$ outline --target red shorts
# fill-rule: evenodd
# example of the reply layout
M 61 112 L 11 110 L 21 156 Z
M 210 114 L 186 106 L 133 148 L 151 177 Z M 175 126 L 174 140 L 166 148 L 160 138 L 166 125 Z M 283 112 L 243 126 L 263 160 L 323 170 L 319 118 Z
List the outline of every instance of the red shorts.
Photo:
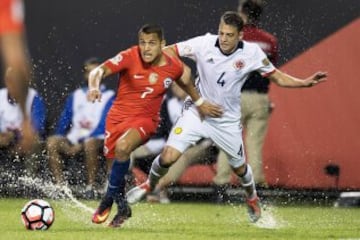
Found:
M 106 158 L 114 159 L 115 155 L 115 148 L 116 142 L 127 130 L 131 129 L 135 129 L 139 132 L 142 139 L 145 143 L 156 131 L 158 125 L 158 121 L 154 121 L 153 119 L 149 118 L 141 118 L 137 117 L 135 118 L 127 118 L 122 121 L 115 122 L 111 119 L 107 118 L 106 121 L 105 139 L 104 144 L 104 154 Z
M 24 11 L 23 2 L 20 0 L 0 0 L 0 35 L 4 34 L 5 33 L 15 33 L 23 31 L 24 26 L 23 22 L 24 18 Z

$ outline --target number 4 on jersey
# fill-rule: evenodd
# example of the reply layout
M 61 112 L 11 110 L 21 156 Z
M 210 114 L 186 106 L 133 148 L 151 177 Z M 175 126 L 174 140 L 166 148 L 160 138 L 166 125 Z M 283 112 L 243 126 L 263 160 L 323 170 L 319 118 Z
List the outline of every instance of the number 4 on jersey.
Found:
M 220 76 L 217 81 L 217 85 L 218 83 L 222 88 L 225 84 L 225 79 L 224 81 L 223 77 L 225 74 L 225 72 L 223 72 Z

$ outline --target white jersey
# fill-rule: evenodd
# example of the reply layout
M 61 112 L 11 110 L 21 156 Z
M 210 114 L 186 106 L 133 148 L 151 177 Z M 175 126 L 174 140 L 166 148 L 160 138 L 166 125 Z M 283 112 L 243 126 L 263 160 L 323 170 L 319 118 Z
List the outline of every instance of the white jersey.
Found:
M 104 139 L 104 134 L 105 118 L 115 94 L 113 90 L 109 90 L 102 86 L 101 88 L 102 94 L 102 98 L 100 102 L 96 101 L 94 103 L 87 101 L 87 88 L 80 88 L 74 91 L 68 98 L 60 119 L 57 126 L 56 134 L 59 135 L 66 136 L 69 141 L 74 144 L 85 140 L 90 137 L 94 137 L 100 139 Z
M 5 132 L 11 130 L 16 130 L 21 129 L 21 127 L 23 120 L 23 115 L 21 111 L 20 106 L 17 104 L 11 104 L 8 100 L 8 89 L 4 88 L 0 90 L 0 103 L 1 101 L 0 110 L 0 132 Z M 37 94 L 36 90 L 32 88 L 29 88 L 28 93 L 28 95 L 26 101 L 26 111 L 28 115 L 31 115 L 31 109 L 33 101 L 33 100 Z
M 223 54 L 220 49 L 217 35 L 213 35 L 208 33 L 208 34 L 190 39 L 176 44 L 178 54 L 183 57 L 188 57 L 194 60 L 197 65 L 198 77 L 196 80 L 196 85 L 201 96 L 208 101 L 222 106 L 224 113 L 221 118 L 206 118 L 207 122 L 221 123 L 223 125 L 232 124 L 236 122 L 240 122 L 241 115 L 240 102 L 240 95 L 241 89 L 250 72 L 257 71 L 264 75 L 266 75 L 276 70 L 264 53 L 257 44 L 244 41 L 239 42 L 238 47 L 235 52 L 229 55 Z

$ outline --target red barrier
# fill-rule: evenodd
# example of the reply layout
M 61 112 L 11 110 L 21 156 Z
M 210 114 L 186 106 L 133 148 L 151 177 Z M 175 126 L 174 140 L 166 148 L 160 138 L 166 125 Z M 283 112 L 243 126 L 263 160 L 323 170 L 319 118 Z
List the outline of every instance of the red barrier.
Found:
M 359 137 L 360 131 L 360 99 L 359 95 L 360 87 L 359 69 L 360 57 L 360 18 L 338 31 L 292 60 L 282 67 L 282 70 L 296 76 L 305 77 L 317 70 L 327 71 L 329 75 L 328 81 L 311 89 L 284 89 L 272 85 L 271 98 L 276 106 L 271 119 L 264 150 L 264 162 L 266 178 L 271 185 L 300 188 L 331 188 L 337 185 L 335 177 L 325 174 L 324 168 L 329 164 L 334 164 L 340 166 L 339 188 L 353 188 L 360 189 L 360 141 Z

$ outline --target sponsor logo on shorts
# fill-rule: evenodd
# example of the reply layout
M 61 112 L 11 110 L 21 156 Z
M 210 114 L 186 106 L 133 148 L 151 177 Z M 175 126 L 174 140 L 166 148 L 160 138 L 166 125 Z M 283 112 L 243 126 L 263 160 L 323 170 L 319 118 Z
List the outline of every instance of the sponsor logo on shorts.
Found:
M 264 66 L 268 66 L 270 63 L 269 59 L 267 58 L 266 58 L 262 60 L 262 62 Z
M 182 133 L 182 128 L 181 127 L 177 127 L 174 129 L 174 133 L 178 135 Z

